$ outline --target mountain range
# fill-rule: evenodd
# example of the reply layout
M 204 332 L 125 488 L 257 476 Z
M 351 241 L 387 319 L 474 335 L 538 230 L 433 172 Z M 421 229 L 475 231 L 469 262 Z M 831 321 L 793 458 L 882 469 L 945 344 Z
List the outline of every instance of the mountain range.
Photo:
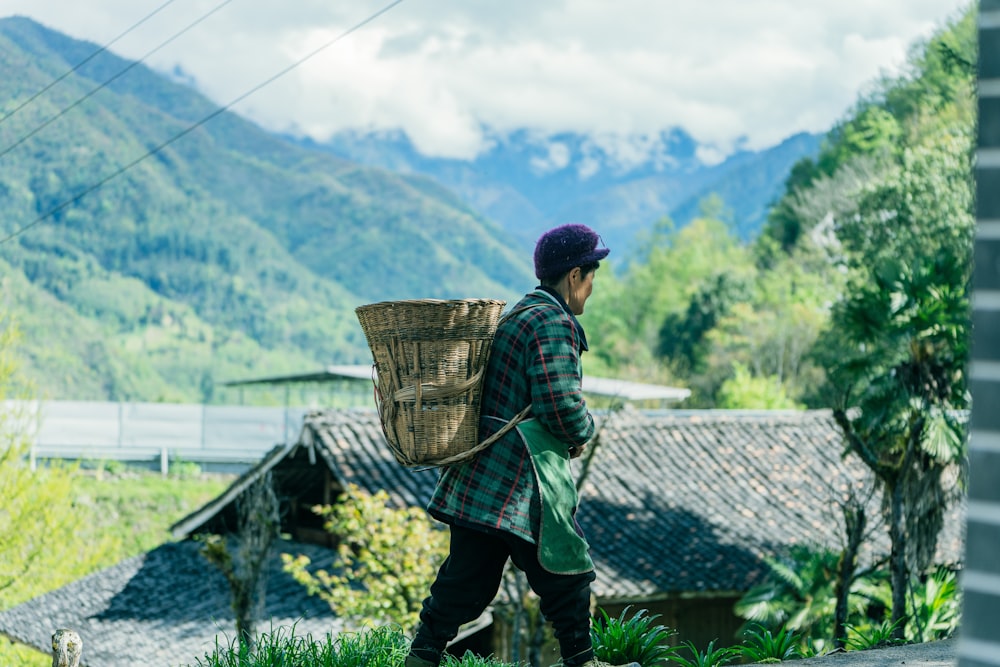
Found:
M 421 157 L 402 135 L 341 134 L 324 143 L 279 136 L 218 107 L 190 85 L 117 56 L 17 16 L 0 21 L 0 243 L 0 313 L 21 328 L 21 369 L 41 395 L 54 398 L 133 400 L 219 400 L 219 380 L 312 370 L 325 364 L 366 362 L 371 360 L 352 309 L 366 302 L 413 298 L 514 298 L 533 285 L 529 248 L 545 224 L 571 219 L 594 224 L 611 244 L 627 245 L 632 235 L 666 214 L 683 223 L 709 191 L 723 195 L 742 234 L 753 235 L 795 159 L 815 151 L 819 138 L 802 134 L 769 151 L 740 153 L 715 166 L 699 165 L 691 138 L 679 130 L 664 137 L 664 158 L 625 170 L 604 168 L 581 170 L 580 156 L 596 154 L 584 138 L 568 135 L 541 141 L 527 133 L 511 133 L 480 158 L 466 162 Z M 559 169 L 538 170 L 537 152 L 562 144 L 568 161 Z
M 705 164 L 698 156 L 699 144 L 683 129 L 674 129 L 653 137 L 644 137 L 626 147 L 632 159 L 623 161 L 610 138 L 600 142 L 582 135 L 567 133 L 544 137 L 524 130 L 487 138 L 488 149 L 470 160 L 427 157 L 417 151 L 404 133 L 345 131 L 319 143 L 307 138 L 299 140 L 306 146 L 327 150 L 343 158 L 403 173 L 427 175 L 457 194 L 479 212 L 503 226 L 529 251 L 539 235 L 551 226 L 565 222 L 580 222 L 598 229 L 610 247 L 628 251 L 639 233 L 666 215 L 680 228 L 699 214 L 702 202 L 711 195 L 719 196 L 727 210 L 728 221 L 737 235 L 745 240 L 753 239 L 763 224 L 772 203 L 782 194 L 785 180 L 796 161 L 817 155 L 823 135 L 799 133 L 764 151 L 738 151 L 717 164 Z

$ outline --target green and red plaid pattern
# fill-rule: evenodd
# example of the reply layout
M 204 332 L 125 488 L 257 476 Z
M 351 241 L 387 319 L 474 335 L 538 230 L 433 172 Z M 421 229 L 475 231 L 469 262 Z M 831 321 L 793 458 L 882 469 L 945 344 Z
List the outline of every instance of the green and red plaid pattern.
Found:
M 523 297 L 512 309 L 513 316 L 501 322 L 495 335 L 482 390 L 480 440 L 494 433 L 530 403 L 533 416 L 569 448 L 582 446 L 594 435 L 595 426 L 582 395 L 579 356 L 585 345 L 585 337 L 578 323 L 561 300 L 539 288 Z M 443 522 L 504 531 L 536 543 L 540 518 L 539 494 L 530 455 L 519 432 L 515 429 L 471 460 L 444 468 L 428 507 L 430 514 Z

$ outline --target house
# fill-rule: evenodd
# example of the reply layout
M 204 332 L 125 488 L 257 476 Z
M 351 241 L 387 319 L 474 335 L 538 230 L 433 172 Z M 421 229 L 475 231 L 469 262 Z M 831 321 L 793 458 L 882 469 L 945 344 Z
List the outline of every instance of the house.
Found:
M 765 558 L 802 543 L 841 548 L 840 501 L 871 483 L 867 469 L 852 457 L 844 459 L 840 433 L 829 412 L 638 411 L 627 409 L 601 416 L 598 444 L 588 467 L 586 455 L 574 463 L 581 473 L 586 466 L 578 518 L 589 539 L 598 573 L 594 588 L 598 605 L 614 617 L 628 605 L 661 615 L 657 622 L 678 630 L 680 638 L 703 646 L 713 639 L 734 644 L 741 621 L 732 612 L 733 603 L 768 573 Z M 310 507 L 333 502 L 349 483 L 371 492 L 386 489 L 394 506 L 424 506 L 433 491 L 437 472 L 400 467 L 385 442 L 377 414 L 369 410 L 336 410 L 308 414 L 296 445 L 276 448 L 221 495 L 173 526 L 178 541 L 0 614 L 0 632 L 44 650 L 55 627 L 72 627 L 84 635 L 86 664 L 108 667 L 137 663 L 112 659 L 142 641 L 163 655 L 163 665 L 191 662 L 211 647 L 216 634 L 232 627 L 224 580 L 198 558 L 194 534 L 231 532 L 236 524 L 235 498 L 258 477 L 270 471 L 283 506 L 283 531 L 291 538 L 277 552 L 306 553 L 317 563 L 329 562 L 331 539 Z M 275 627 L 298 620 L 298 630 L 320 635 L 336 626 L 325 604 L 307 595 L 274 565 L 266 613 Z M 940 561 L 958 563 L 962 541 L 954 529 L 942 539 Z M 882 537 L 873 548 L 884 552 L 888 546 Z M 481 632 L 468 640 L 474 645 L 485 641 Z

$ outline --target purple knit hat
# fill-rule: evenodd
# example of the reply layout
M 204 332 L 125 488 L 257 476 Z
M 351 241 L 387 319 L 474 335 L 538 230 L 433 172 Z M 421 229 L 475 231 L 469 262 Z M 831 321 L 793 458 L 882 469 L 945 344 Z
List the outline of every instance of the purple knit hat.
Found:
M 548 231 L 539 238 L 534 251 L 534 263 L 536 277 L 542 280 L 558 277 L 577 266 L 582 266 L 605 258 L 611 249 L 597 247 L 599 242 L 603 243 L 598 234 L 584 224 L 565 224 Z

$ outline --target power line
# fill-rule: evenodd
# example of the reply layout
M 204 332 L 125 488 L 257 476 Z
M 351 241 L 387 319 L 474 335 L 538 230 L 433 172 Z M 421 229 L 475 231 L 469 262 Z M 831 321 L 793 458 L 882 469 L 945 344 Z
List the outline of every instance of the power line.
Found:
M 42 89 L 31 96 L 8 113 L 0 117 L 0 124 L 34 101 L 53 87 L 77 71 L 84 65 L 100 54 L 107 51 L 114 44 L 174 2 L 176 0 L 168 0 L 114 38 L 96 50 L 69 70 L 51 82 Z
M 0 152 L 0 158 L 5 156 L 49 125 L 115 81 L 140 64 L 152 55 L 190 30 L 234 0 L 223 0 L 222 2 L 200 17 L 164 41 L 137 60 L 133 61 L 127 66 L 89 92 L 46 120 L 15 142 Z
M 381 16 L 403 2 L 403 0 L 395 0 L 386 6 L 281 70 L 183 130 L 148 151 L 144 154 L 123 166 L 96 183 L 38 216 L 31 222 L 14 231 L 0 240 L 1 245 L 15 238 L 56 213 L 68 207 L 145 160 L 192 132 L 253 94 L 304 63 L 313 57 Z

